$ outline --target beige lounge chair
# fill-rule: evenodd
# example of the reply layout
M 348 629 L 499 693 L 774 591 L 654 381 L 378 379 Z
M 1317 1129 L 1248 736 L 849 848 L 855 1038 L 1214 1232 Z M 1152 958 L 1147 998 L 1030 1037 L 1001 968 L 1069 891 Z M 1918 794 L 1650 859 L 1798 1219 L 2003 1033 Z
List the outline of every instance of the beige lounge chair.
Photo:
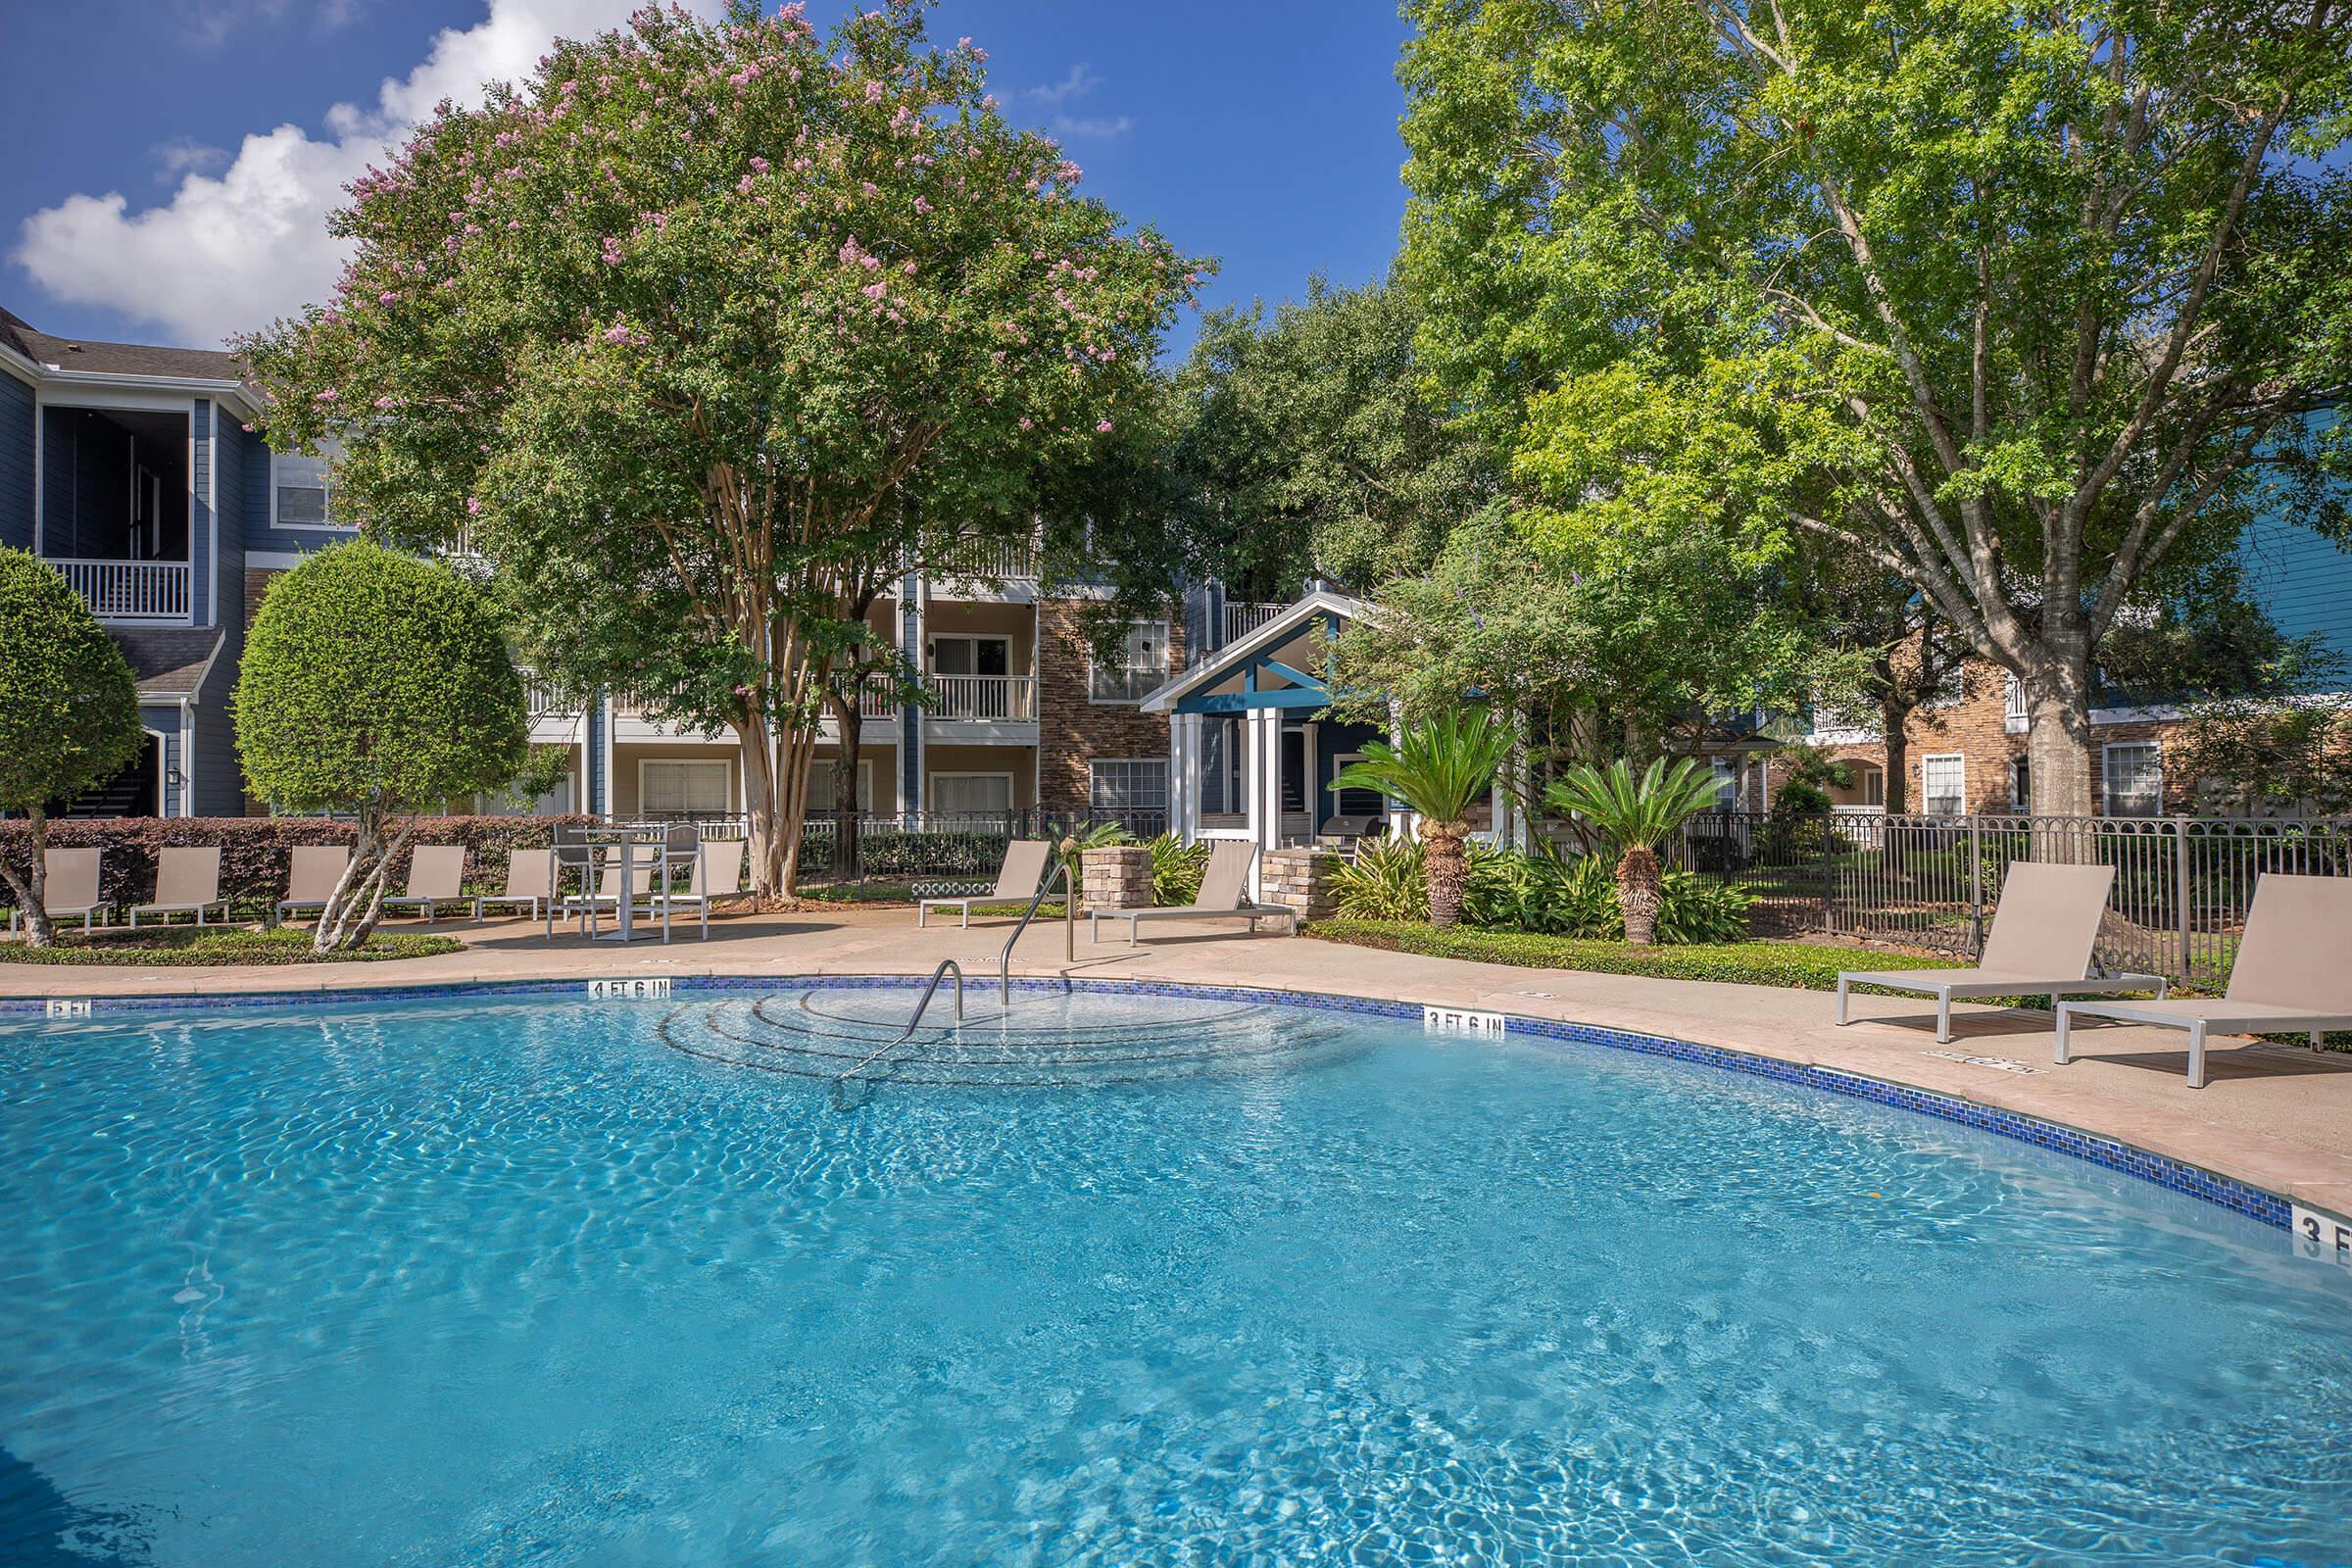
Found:
M 44 887 L 41 901 L 51 919 L 77 914 L 83 916 L 85 933 L 94 929 L 94 917 L 99 910 L 112 911 L 114 903 L 99 898 L 102 850 L 98 848 L 47 848 L 43 858 Z M 9 927 L 12 933 L 17 929 L 24 910 L 11 909 Z
M 1045 840 L 1014 840 L 1008 844 L 996 887 L 986 895 L 919 899 L 918 904 L 918 929 L 926 924 L 930 906 L 956 907 L 960 910 L 962 927 L 968 928 L 973 906 L 1027 902 L 1035 895 L 1048 870 L 1053 848 Z
M 1139 926 L 1143 921 L 1247 919 L 1252 935 L 1263 918 L 1285 920 L 1292 936 L 1298 933 L 1298 911 L 1287 906 L 1252 903 L 1247 891 L 1248 876 L 1258 852 L 1256 846 L 1246 841 L 1228 840 L 1213 844 L 1198 897 L 1190 906 L 1090 909 L 1090 940 L 1099 940 L 1101 922 L 1105 918 L 1129 922 L 1129 946 L 1136 946 Z
M 744 840 L 706 840 L 701 843 L 685 892 L 671 892 L 665 901 L 649 894 L 641 907 L 649 920 L 659 907 L 664 918 L 664 941 L 668 940 L 667 910 L 669 906 L 689 905 L 699 912 L 702 940 L 708 940 L 710 904 L 712 899 L 740 895 L 747 846 Z
M 419 846 L 412 852 L 410 872 L 404 894 L 383 899 L 382 906 L 387 912 L 396 906 L 416 906 L 424 919 L 432 919 L 436 906 L 447 904 L 472 905 L 473 919 L 478 923 L 481 918 L 481 901 L 464 896 L 462 889 L 466 854 L 464 845 L 452 846 Z
M 349 847 L 336 845 L 294 846 L 291 853 L 288 896 L 276 904 L 275 912 L 281 920 L 290 911 L 305 910 L 321 912 L 349 866 L 351 853 Z
M 552 897 L 552 858 L 546 850 L 511 849 L 506 885 L 502 892 L 481 897 L 475 901 L 478 911 L 492 906 L 523 906 L 534 921 L 540 917 L 542 907 Z
M 2109 1017 L 2124 1021 L 2185 1029 L 2189 1035 L 2187 1086 L 2198 1090 L 2206 1085 L 2205 1054 L 2208 1033 L 2239 1034 L 2307 1032 L 2314 1050 L 2327 1030 L 2352 1029 L 2352 877 L 2262 874 L 2234 956 L 2226 995 L 2219 1000 L 2068 1002 L 2058 1005 L 2054 1061 L 2064 1065 L 2070 1060 L 2070 1028 L 2074 1015 Z
M 228 904 L 219 893 L 221 850 L 220 846 L 164 848 L 159 856 L 155 902 L 133 906 L 128 911 L 128 925 L 136 930 L 141 913 L 161 915 L 192 911 L 197 925 L 203 926 L 207 909 L 219 907 L 223 923 L 228 919 Z
M 2020 862 L 2011 865 L 1977 967 L 1968 970 L 1850 971 L 1838 975 L 1837 1024 L 1848 1024 L 1848 984 L 1867 984 L 1936 996 L 1936 1042 L 1948 1043 L 1953 997 L 2050 996 L 2054 1003 L 2068 995 L 2098 995 L 2154 988 L 2161 997 L 2168 989 L 2162 976 L 2132 973 L 2093 976 L 2091 956 L 2116 872 L 2113 866 Z

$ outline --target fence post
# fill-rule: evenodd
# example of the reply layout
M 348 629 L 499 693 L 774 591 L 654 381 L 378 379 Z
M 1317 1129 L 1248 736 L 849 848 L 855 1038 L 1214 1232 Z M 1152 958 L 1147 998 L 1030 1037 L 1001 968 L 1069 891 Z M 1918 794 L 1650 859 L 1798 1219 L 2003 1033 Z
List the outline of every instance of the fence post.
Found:
M 1822 853 L 1823 864 L 1823 907 L 1822 928 L 1827 932 L 1835 933 L 1838 929 L 1836 914 L 1836 880 L 1835 858 L 1838 845 L 1835 811 L 1825 811 L 1823 819 Z
M 2186 819 L 2176 816 L 2171 823 L 2176 842 L 2176 892 L 2180 975 L 2184 984 L 2190 979 L 2191 943 L 2189 856 Z
M 1984 926 L 1981 818 L 1977 813 L 1970 813 L 1968 839 L 1970 857 L 1971 958 L 1981 958 L 1984 947 Z

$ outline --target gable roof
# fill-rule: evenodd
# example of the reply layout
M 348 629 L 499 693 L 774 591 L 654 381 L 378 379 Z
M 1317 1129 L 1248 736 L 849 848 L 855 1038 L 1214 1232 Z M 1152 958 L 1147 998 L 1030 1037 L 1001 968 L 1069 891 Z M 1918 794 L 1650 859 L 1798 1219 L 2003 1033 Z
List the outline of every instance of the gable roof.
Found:
M 109 633 L 129 662 L 140 698 L 172 699 L 196 696 L 225 634 L 218 627 L 108 627 Z
M 1192 669 L 1156 689 L 1139 705 L 1142 712 L 1171 712 L 1179 700 L 1196 691 L 1202 690 L 1234 675 L 1262 654 L 1281 647 L 1318 614 L 1345 621 L 1358 617 L 1366 608 L 1362 601 L 1320 589 L 1312 591 L 1245 636 L 1224 646 Z
M 198 379 L 237 382 L 243 379 L 244 368 L 238 357 L 225 351 L 178 348 L 70 339 L 43 332 L 0 306 L 0 344 L 47 369 L 107 375 Z

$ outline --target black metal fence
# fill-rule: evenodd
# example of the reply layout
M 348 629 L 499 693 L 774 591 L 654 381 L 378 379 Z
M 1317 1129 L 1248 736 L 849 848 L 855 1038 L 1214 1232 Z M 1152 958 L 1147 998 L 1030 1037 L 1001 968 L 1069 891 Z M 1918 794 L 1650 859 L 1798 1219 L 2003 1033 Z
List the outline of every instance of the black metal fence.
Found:
M 2102 963 L 2207 986 L 2225 983 L 2257 879 L 2264 871 L 2352 876 L 2352 819 L 2278 820 L 2187 817 L 1905 816 L 1845 812 L 1790 814 L 1708 812 L 1688 821 L 1676 849 L 1683 867 L 1737 884 L 1751 896 L 1751 925 L 1760 936 L 1825 931 L 1974 956 L 1980 951 L 2011 865 L 2021 860 L 2112 864 L 2118 874 L 2097 949 Z
M 1075 812 L 1032 808 L 993 813 L 869 813 L 851 818 L 846 827 L 857 836 L 858 882 L 894 883 L 921 879 L 993 879 L 1000 869 L 1009 841 L 1022 838 L 1094 840 L 1117 833 L 1134 842 L 1145 842 L 1169 830 L 1169 815 L 1165 809 L 1108 808 Z M 838 835 L 845 825 L 830 813 L 817 813 L 805 823 L 801 843 L 802 881 L 822 884 L 830 879 Z M 745 837 L 749 830 L 745 817 L 734 815 L 698 818 L 710 837 Z

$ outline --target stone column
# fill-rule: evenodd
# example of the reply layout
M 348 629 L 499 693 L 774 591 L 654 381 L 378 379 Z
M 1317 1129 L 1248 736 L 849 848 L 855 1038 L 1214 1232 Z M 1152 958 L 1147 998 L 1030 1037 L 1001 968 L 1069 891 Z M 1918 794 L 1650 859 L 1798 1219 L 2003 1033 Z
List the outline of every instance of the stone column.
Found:
M 1152 859 L 1148 846 L 1126 845 L 1081 851 L 1081 897 L 1083 907 L 1091 909 L 1149 907 L 1153 904 Z
M 1329 919 L 1336 915 L 1336 897 L 1333 890 L 1333 875 L 1341 860 L 1337 855 L 1322 848 L 1288 848 L 1264 853 L 1261 902 L 1285 906 L 1297 910 L 1301 921 Z

